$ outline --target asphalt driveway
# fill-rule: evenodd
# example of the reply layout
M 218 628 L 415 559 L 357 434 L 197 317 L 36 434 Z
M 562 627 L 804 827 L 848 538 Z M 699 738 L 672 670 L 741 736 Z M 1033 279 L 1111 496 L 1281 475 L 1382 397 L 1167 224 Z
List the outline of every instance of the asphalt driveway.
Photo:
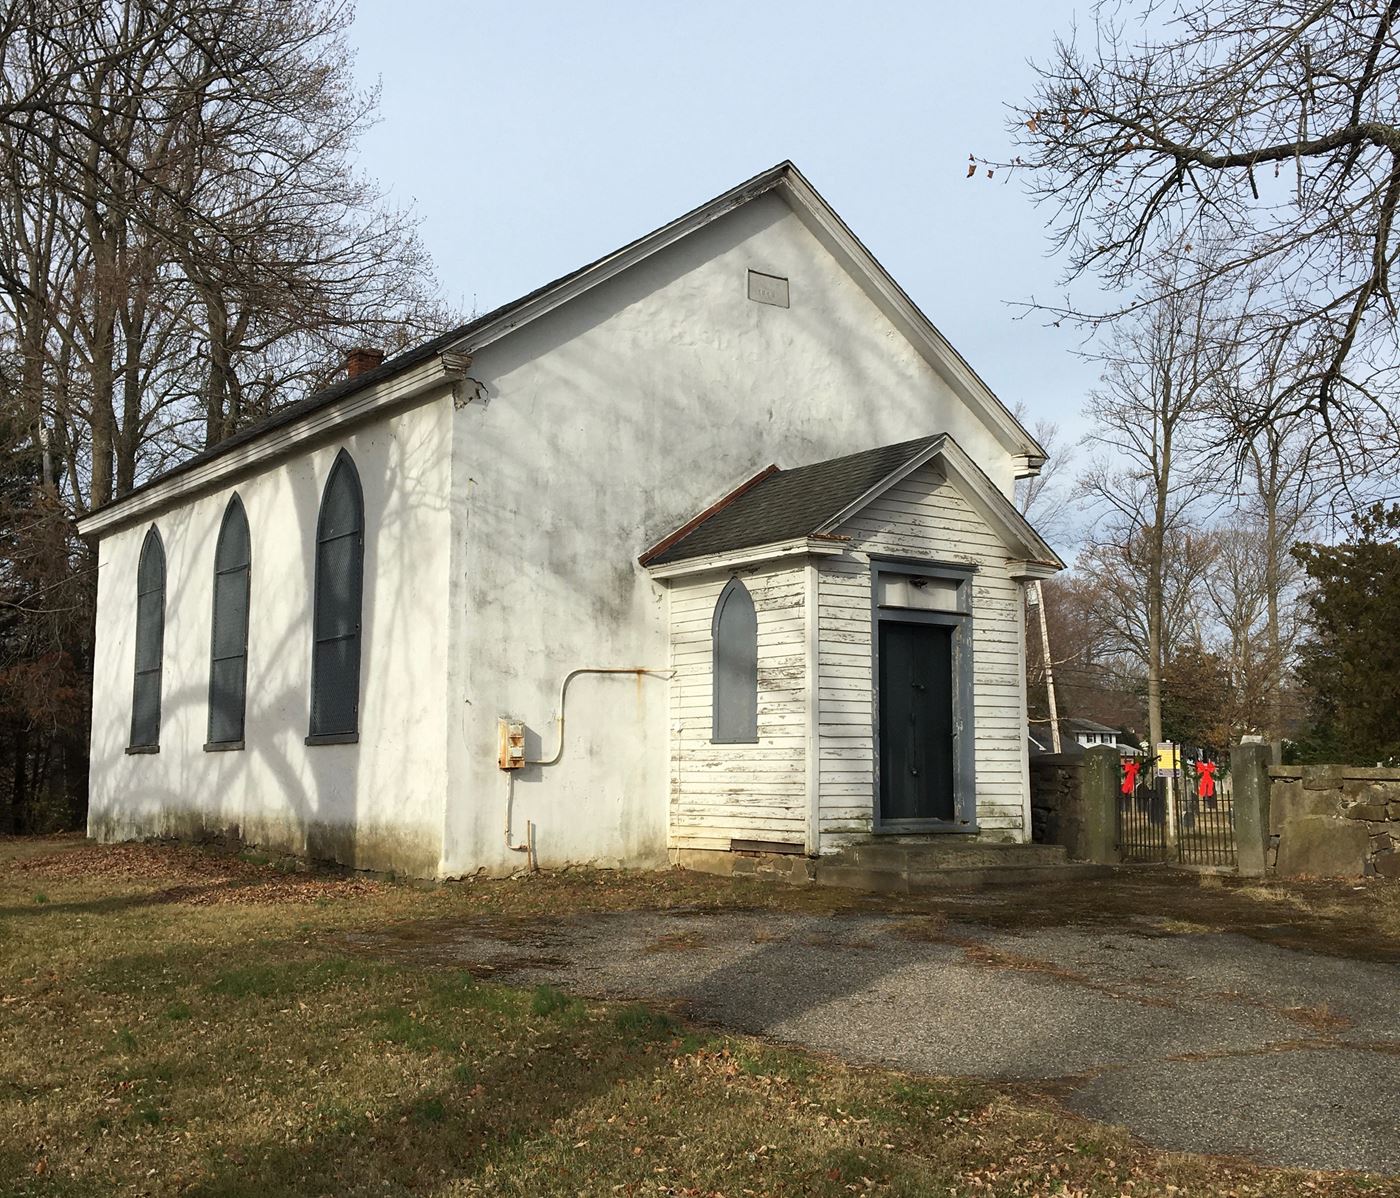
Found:
M 1328 956 L 1226 933 L 1173 930 L 1166 921 L 1136 916 L 1115 927 L 1069 925 L 1015 930 L 921 915 L 669 911 L 596 915 L 521 929 L 454 928 L 435 950 L 516 984 L 549 983 L 586 996 L 635 998 L 675 1003 L 695 1019 L 864 1061 L 933 1074 L 1025 1081 L 1048 1087 L 1073 1111 L 1122 1125 L 1162 1148 L 1245 1156 L 1276 1164 L 1400 1173 L 1400 966 Z

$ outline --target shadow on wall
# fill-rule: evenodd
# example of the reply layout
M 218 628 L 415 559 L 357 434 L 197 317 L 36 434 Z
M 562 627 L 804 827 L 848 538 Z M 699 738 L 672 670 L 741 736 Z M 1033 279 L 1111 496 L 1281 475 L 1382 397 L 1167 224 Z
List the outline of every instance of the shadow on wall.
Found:
M 411 679 L 389 677 L 396 660 L 411 659 L 412 629 L 421 625 L 424 584 L 414 553 L 424 533 L 424 515 L 446 513 L 446 498 L 405 463 L 432 462 L 436 438 L 415 428 L 419 443 L 403 445 L 404 429 L 398 423 L 353 434 L 344 443 L 357 467 L 365 494 L 359 744 L 307 746 L 316 528 L 322 492 L 338 444 L 316 454 L 316 470 L 303 458 L 304 475 L 291 463 L 285 489 L 246 483 L 239 489 L 253 533 L 245 749 L 217 752 L 202 750 L 208 710 L 209 614 L 215 538 L 189 532 L 190 512 L 159 517 L 169 556 L 179 563 L 168 592 L 160 754 L 127 758 L 116 797 L 92 814 L 88 830 L 102 841 L 165 835 L 190 840 L 226 839 L 346 866 L 421 876 L 435 876 L 441 856 L 441 772 L 415 778 L 414 761 L 441 761 L 440 746 L 416 742 L 431 733 L 408 704 L 394 701 Z M 188 598 L 202 609 L 177 614 L 185 635 L 171 644 L 172 608 Z M 275 539 L 293 545 L 298 569 L 285 568 L 270 548 Z M 231 491 L 199 502 L 216 508 L 215 528 Z M 415 804 L 431 808 L 431 820 L 404 816 Z

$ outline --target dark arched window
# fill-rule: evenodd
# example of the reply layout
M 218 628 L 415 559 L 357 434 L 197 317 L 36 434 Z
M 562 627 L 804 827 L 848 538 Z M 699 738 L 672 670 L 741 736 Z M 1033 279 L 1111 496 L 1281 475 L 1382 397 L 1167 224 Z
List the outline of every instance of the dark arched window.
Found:
M 138 565 L 134 684 L 129 752 L 150 752 L 158 749 L 160 728 L 166 567 L 162 540 L 153 524 L 143 542 Z
M 716 743 L 752 743 L 757 741 L 757 623 L 754 603 L 746 587 L 738 578 L 731 578 L 717 600 L 712 621 L 713 700 L 712 707 L 712 741 Z
M 363 497 L 357 471 L 349 454 L 343 450 L 338 454 L 325 484 L 317 525 L 313 623 L 314 632 L 309 743 L 342 743 L 358 740 L 358 711 L 361 635 L 361 611 L 364 533 Z
M 250 585 L 250 536 L 245 511 L 236 493 L 228 502 L 222 521 L 215 553 L 208 715 L 208 748 L 241 748 L 244 736 Z

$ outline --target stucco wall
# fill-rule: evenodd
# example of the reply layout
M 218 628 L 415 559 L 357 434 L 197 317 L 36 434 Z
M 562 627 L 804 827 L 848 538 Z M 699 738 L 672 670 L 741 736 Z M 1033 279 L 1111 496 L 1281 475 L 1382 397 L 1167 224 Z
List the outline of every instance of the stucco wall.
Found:
M 872 830 L 876 748 L 873 729 L 871 556 L 887 556 L 976 566 L 972 587 L 973 726 L 978 831 L 987 836 L 1020 841 L 1029 839 L 1029 787 L 1025 745 L 1024 646 L 1020 584 L 1011 578 L 1006 546 L 933 463 L 920 468 L 861 511 L 838 531 L 852 539 L 849 553 L 820 562 L 821 810 L 823 848 L 838 845 Z
M 223 488 L 106 535 L 100 543 L 89 828 L 102 839 L 236 829 L 250 843 L 364 867 L 430 875 L 438 872 L 445 782 L 446 607 L 450 533 L 448 500 L 452 403 L 446 396 L 276 462 Z M 307 747 L 315 529 L 321 491 L 335 454 L 343 446 L 354 458 L 363 487 L 366 518 L 361 689 L 361 738 L 358 744 Z M 252 553 L 245 750 L 205 753 L 214 553 L 220 521 L 234 489 L 242 499 L 250 526 Z M 136 566 L 142 540 L 153 522 L 161 533 L 168 559 L 160 752 L 126 756 L 132 699 Z
M 817 242 L 778 195 L 767 195 L 717 220 L 622 275 L 476 353 L 471 370 L 483 393 L 457 413 L 453 444 L 454 527 L 451 770 L 444 860 L 450 872 L 519 867 L 503 836 L 506 783 L 496 765 L 496 719 L 508 715 L 527 721 L 529 757 L 552 751 L 558 684 L 568 670 L 586 666 L 667 666 L 666 594 L 635 564 L 639 553 L 771 461 L 787 468 L 939 431 L 949 431 L 1005 492 L 1012 487 L 1012 462 L 981 424 Z M 562 763 L 519 771 L 514 784 L 516 819 L 534 822 L 539 862 L 664 863 L 668 775 L 666 683 L 662 679 L 582 678 L 571 693 Z M 790 278 L 791 308 L 753 303 L 745 295 L 749 267 Z

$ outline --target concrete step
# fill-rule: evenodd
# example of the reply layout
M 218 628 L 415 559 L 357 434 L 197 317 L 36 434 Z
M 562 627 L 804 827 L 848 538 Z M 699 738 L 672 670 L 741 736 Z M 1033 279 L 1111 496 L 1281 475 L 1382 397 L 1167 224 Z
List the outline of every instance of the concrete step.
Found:
M 996 866 L 984 868 L 954 868 L 928 872 L 911 872 L 908 877 L 909 891 L 914 892 L 929 890 L 968 889 L 984 886 L 1009 885 L 1031 885 L 1045 883 L 1094 880 L 1111 876 L 1112 870 L 1110 866 L 1067 861 L 1061 864 L 1014 866 Z
M 1109 867 L 1069 861 L 1063 846 L 1036 844 L 1003 844 L 943 836 L 919 838 L 882 838 L 850 845 L 839 852 L 813 862 L 815 883 L 878 893 L 902 893 L 1092 879 L 1110 875 Z
M 1084 863 L 1070 863 L 1042 865 L 1006 865 L 953 867 L 927 871 L 871 867 L 835 862 L 817 862 L 815 869 L 815 884 L 878 893 L 915 893 L 925 891 L 957 890 L 1002 885 L 1029 885 L 1050 882 L 1091 880 L 1110 876 L 1111 867 Z
M 870 868 L 925 872 L 947 869 L 992 868 L 1057 865 L 1068 861 L 1064 847 L 1057 845 L 1031 844 L 1000 844 L 940 837 L 917 841 L 880 839 L 848 846 L 833 857 L 844 864 Z
M 875 893 L 908 893 L 908 875 L 898 870 L 871 868 L 833 862 L 829 864 L 819 861 L 815 869 L 814 880 L 816 884 Z

